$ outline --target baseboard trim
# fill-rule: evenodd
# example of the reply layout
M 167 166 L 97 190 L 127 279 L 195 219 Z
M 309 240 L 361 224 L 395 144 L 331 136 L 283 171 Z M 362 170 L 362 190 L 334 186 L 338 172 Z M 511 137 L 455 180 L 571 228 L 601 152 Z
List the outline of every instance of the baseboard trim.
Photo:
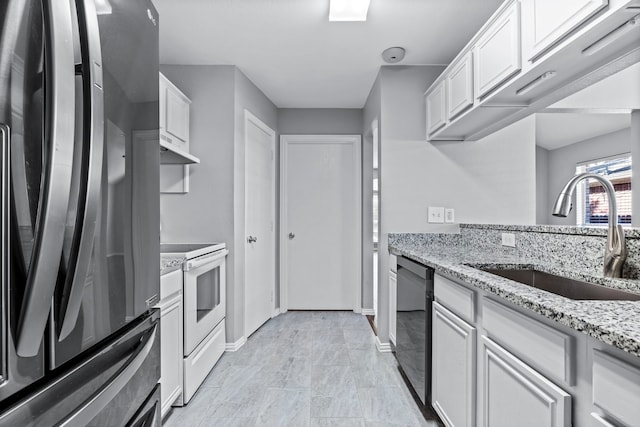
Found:
M 387 353 L 392 351 L 391 349 L 391 345 L 389 342 L 385 343 L 382 343 L 379 338 L 380 337 L 376 336 L 376 346 L 379 352 L 383 353 Z
M 280 309 L 281 308 L 275 308 L 271 316 L 272 319 L 276 317 L 281 314 Z
M 245 337 L 243 336 L 235 342 L 231 343 L 226 343 L 225 346 L 225 351 L 231 352 L 235 352 L 239 350 L 246 342 L 247 341 Z
M 375 310 L 373 309 L 367 308 L 363 308 L 361 312 L 362 315 L 369 315 L 374 316 L 375 314 Z

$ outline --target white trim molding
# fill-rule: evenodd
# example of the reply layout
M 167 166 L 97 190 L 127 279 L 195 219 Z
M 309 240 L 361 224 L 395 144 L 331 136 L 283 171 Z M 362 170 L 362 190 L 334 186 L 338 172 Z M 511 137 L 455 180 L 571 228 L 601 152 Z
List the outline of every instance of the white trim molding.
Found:
M 371 308 L 362 308 L 361 313 L 363 315 L 368 315 L 375 316 L 375 309 Z
M 239 350 L 247 341 L 246 337 L 244 336 L 243 336 L 235 342 L 231 343 L 226 343 L 225 346 L 225 351 L 230 352 L 235 352 Z
M 378 336 L 376 336 L 376 347 L 380 353 L 388 353 L 392 351 L 391 349 L 391 345 L 389 342 L 383 343 L 380 340 Z
M 280 315 L 281 314 L 282 314 L 280 310 L 280 308 L 275 308 L 273 312 L 271 317 L 272 319 Z

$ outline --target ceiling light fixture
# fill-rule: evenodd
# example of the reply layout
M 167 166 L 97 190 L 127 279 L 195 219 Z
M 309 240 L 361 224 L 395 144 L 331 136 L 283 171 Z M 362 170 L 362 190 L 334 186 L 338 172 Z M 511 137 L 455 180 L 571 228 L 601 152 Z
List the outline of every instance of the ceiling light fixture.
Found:
M 330 0 L 329 21 L 366 21 L 370 0 Z

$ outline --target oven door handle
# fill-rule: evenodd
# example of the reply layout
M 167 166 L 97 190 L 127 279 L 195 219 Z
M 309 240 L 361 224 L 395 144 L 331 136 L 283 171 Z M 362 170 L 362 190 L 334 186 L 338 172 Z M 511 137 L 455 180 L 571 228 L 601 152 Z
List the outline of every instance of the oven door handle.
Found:
M 230 252 L 226 249 L 216 252 L 211 255 L 207 255 L 196 258 L 195 259 L 186 261 L 183 268 L 185 272 L 193 270 L 201 267 L 207 264 L 212 263 L 216 261 L 224 258 Z

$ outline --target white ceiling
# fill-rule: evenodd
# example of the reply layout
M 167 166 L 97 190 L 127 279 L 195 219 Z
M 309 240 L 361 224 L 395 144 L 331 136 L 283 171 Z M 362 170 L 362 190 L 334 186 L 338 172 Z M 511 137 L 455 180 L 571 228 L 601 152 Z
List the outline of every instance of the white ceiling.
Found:
M 447 65 L 502 2 L 502 0 L 372 0 L 367 22 L 328 22 L 328 0 L 153 0 L 160 14 L 160 62 L 164 64 L 216 64 L 237 65 L 279 108 L 362 108 L 381 65 L 381 52 L 388 47 L 401 46 L 408 50 L 402 65 Z

